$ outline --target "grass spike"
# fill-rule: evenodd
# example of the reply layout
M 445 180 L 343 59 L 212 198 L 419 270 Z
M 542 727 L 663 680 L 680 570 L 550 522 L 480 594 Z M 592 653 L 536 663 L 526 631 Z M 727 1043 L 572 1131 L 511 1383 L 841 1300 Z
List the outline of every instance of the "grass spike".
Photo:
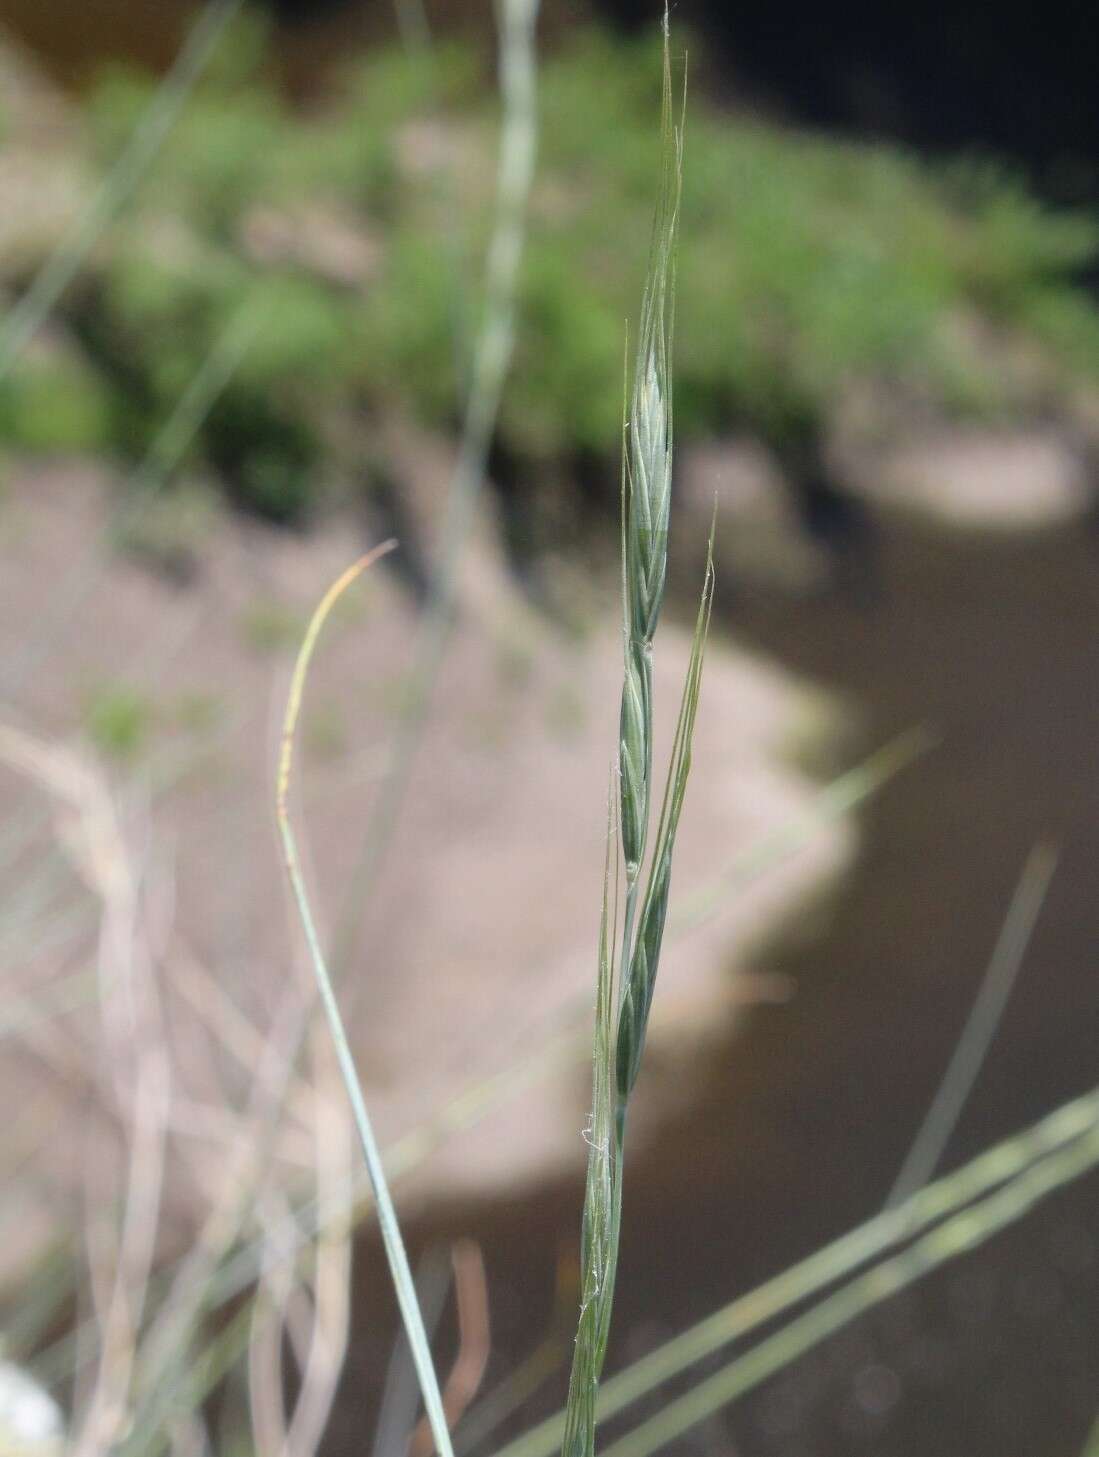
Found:
M 649 816 L 649 789 L 652 772 L 652 642 L 664 596 L 671 489 L 673 419 L 670 344 L 673 329 L 674 261 L 678 230 L 682 175 L 681 133 L 672 123 L 672 87 L 668 22 L 665 14 L 661 120 L 661 175 L 639 323 L 630 407 L 626 423 L 623 466 L 624 679 L 620 730 L 622 843 L 629 887 L 636 885 L 644 856 Z
M 673 313 L 674 263 L 682 179 L 682 131 L 673 124 L 669 26 L 664 14 L 661 172 L 630 393 L 624 398 L 621 523 L 624 659 L 618 745 L 618 826 L 626 884 L 621 940 L 607 934 L 609 864 L 605 869 L 593 1078 L 593 1114 L 581 1239 L 582 1301 L 563 1432 L 562 1457 L 594 1457 L 597 1395 L 610 1329 L 622 1210 L 622 1156 L 628 1098 L 637 1074 L 666 912 L 674 838 L 690 763 L 690 746 L 699 694 L 703 649 L 712 599 L 712 565 L 708 565 L 649 881 L 636 936 L 642 870 L 649 833 L 653 756 L 652 642 L 664 596 L 672 473 L 672 397 L 670 355 Z

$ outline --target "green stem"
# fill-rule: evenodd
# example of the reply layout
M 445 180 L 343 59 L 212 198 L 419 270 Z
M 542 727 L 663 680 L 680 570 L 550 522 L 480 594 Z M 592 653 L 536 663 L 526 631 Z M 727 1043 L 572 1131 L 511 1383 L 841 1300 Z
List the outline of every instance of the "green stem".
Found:
M 349 879 L 344 911 L 334 935 L 331 960 L 337 978 L 342 976 L 357 947 L 359 931 L 400 814 L 426 724 L 434 685 L 448 645 L 457 590 L 459 569 L 483 486 L 489 451 L 513 350 L 517 289 L 524 237 L 526 210 L 534 175 L 537 135 L 535 28 L 540 0 L 501 0 L 499 62 L 503 110 L 494 223 L 486 267 L 484 321 L 477 339 L 459 453 L 450 487 L 441 534 L 442 550 L 417 635 L 387 764 L 372 807 L 368 827 Z

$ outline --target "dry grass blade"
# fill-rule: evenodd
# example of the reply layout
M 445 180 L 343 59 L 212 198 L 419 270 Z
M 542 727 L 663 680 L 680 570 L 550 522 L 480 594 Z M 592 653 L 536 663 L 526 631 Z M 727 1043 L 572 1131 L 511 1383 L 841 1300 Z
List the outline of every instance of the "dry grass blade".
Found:
M 115 1107 L 121 1135 L 121 1168 L 91 1142 L 88 1152 L 90 1289 L 100 1336 L 95 1370 L 73 1444 L 74 1453 L 89 1457 L 111 1448 L 125 1428 L 161 1213 L 166 1142 L 171 1102 L 171 1075 L 142 892 L 143 875 L 135 867 L 122 819 L 108 786 L 96 770 L 73 753 L 38 740 L 7 725 L 0 725 L 0 759 L 42 785 L 59 808 L 58 836 L 68 859 L 101 906 L 97 951 L 100 1017 L 102 1022 L 104 1091 Z
M 483 1255 L 480 1247 L 475 1241 L 467 1239 L 456 1242 L 451 1251 L 454 1293 L 459 1328 L 458 1351 L 443 1392 L 444 1405 L 450 1426 L 456 1426 L 480 1388 L 489 1359 L 491 1344 L 491 1327 L 488 1290 Z M 431 1457 L 434 1450 L 429 1425 L 422 1419 L 408 1444 L 408 1457 Z
M 330 587 L 312 617 L 294 668 L 285 716 L 276 790 L 276 810 L 288 874 L 305 935 L 313 970 L 372 1185 L 382 1237 L 428 1418 L 440 1457 L 452 1457 L 447 1422 L 414 1285 L 378 1147 L 306 891 L 288 810 L 288 794 L 296 729 L 310 660 L 323 625 L 337 599 L 364 570 L 395 547 L 395 542 L 386 542 L 361 558 Z

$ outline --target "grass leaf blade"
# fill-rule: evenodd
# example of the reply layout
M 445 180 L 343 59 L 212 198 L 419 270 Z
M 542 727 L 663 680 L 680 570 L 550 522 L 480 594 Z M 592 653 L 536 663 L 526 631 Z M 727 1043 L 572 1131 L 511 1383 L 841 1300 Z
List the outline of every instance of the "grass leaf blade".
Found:
M 379 1225 L 399 1305 L 432 1432 L 440 1457 L 453 1457 L 442 1400 L 414 1284 L 380 1154 L 305 887 L 288 810 L 288 794 L 296 730 L 308 668 L 320 631 L 335 602 L 360 573 L 394 548 L 395 542 L 386 542 L 358 560 L 329 589 L 311 619 L 295 665 L 285 714 L 276 792 L 276 809 L 287 871 L 308 946 L 312 966 L 354 1118 L 375 1199 Z

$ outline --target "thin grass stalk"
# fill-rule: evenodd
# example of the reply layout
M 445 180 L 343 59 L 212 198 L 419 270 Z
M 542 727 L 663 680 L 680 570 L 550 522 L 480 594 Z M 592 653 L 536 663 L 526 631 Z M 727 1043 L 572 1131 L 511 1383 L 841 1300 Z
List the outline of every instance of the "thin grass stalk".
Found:
M 1049 844 L 1039 843 L 1028 856 L 979 990 L 942 1080 L 887 1199 L 887 1208 L 902 1203 L 927 1182 L 943 1153 L 982 1066 L 1023 963 L 1057 863 L 1057 850 Z
M 300 1384 L 287 1431 L 286 1457 L 315 1457 L 329 1420 L 344 1367 L 350 1338 L 352 1253 L 350 1221 L 345 1219 L 318 1236 L 315 1246 L 311 1284 L 309 1338 L 305 1353 L 297 1358 Z M 325 1029 L 314 1023 L 313 1051 L 317 1069 L 314 1117 L 316 1186 L 328 1203 L 351 1209 L 353 1149 L 349 1118 L 330 1050 L 322 1044 Z
M 419 1399 L 416 1374 L 407 1340 L 401 1332 L 393 1345 L 378 1410 L 372 1446 L 372 1457 L 407 1457 L 411 1434 L 415 1428 Z M 451 1286 L 451 1265 L 443 1246 L 434 1246 L 425 1251 L 415 1275 L 417 1294 L 426 1327 L 433 1339 L 442 1319 Z
M 362 1148 L 377 1209 L 378 1222 L 404 1326 L 420 1384 L 426 1412 L 440 1457 L 453 1457 L 442 1400 L 412 1276 L 374 1132 L 308 898 L 288 810 L 288 795 L 295 735 L 308 667 L 319 634 L 334 603 L 359 574 L 396 545 L 388 541 L 362 557 L 330 587 L 309 624 L 293 673 L 284 722 L 276 791 L 276 811 L 288 875 L 303 928 L 313 971 Z
M 621 1205 L 620 1152 L 614 1127 L 613 1060 L 615 937 L 618 915 L 617 892 L 617 855 L 613 796 L 609 804 L 600 931 L 593 1055 L 593 1088 L 591 1122 L 587 1135 L 589 1146 L 581 1244 L 581 1303 L 562 1448 L 566 1452 L 589 1451 L 595 1424 L 595 1402 L 608 1328 Z M 613 903 L 610 888 L 612 873 L 616 876 Z
M 535 33 L 540 0 L 497 0 L 502 117 L 493 229 L 487 255 L 483 320 L 476 340 L 458 457 L 450 484 L 441 535 L 442 547 L 418 629 L 388 762 L 371 809 L 367 829 L 348 883 L 343 912 L 334 935 L 331 962 L 338 979 L 355 951 L 360 927 L 403 803 L 426 723 L 433 687 L 446 652 L 456 597 L 459 570 L 485 480 L 489 452 L 514 345 L 516 296 L 537 147 L 537 79 Z
M 0 334 L 0 380 L 5 378 L 85 261 L 101 235 L 136 188 L 163 145 L 230 22 L 241 8 L 242 0 L 209 0 L 122 152 L 75 223 L 44 264 L 25 293 L 9 313 Z

